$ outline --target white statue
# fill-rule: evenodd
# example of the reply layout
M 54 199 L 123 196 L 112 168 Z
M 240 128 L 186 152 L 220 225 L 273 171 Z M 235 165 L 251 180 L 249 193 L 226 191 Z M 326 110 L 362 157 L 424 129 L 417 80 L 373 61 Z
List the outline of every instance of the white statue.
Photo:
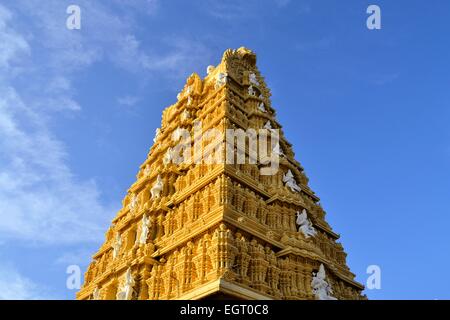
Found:
M 265 107 L 264 102 L 260 102 L 258 106 L 258 108 L 260 111 L 265 113 L 267 111 Z
M 173 151 L 171 147 L 169 147 L 163 158 L 163 164 L 166 165 L 170 164 L 173 160 Z
M 147 242 L 147 241 L 149 230 L 150 221 L 146 215 L 144 215 L 142 219 L 141 225 L 141 229 L 139 241 L 139 244 L 146 244 Z
M 282 150 L 282 148 L 281 148 L 279 143 L 277 143 L 274 148 L 273 147 L 272 153 L 276 154 L 278 156 L 283 156 L 285 155 Z
M 151 172 L 150 165 L 146 165 L 145 169 L 144 170 L 144 175 L 148 177 L 149 175 L 150 177 Z
M 209 75 L 215 70 L 215 66 L 211 65 L 210 64 L 207 68 L 207 75 Z
M 118 291 L 116 297 L 117 300 L 131 300 L 133 296 L 134 291 L 133 286 L 134 288 L 135 282 L 133 276 L 131 272 L 131 268 L 128 268 L 128 269 L 125 275 L 125 281 Z
M 251 96 L 255 96 L 255 92 L 253 87 L 251 84 L 248 88 L 248 95 Z
M 191 116 L 189 111 L 185 109 L 182 113 L 181 116 L 181 120 L 184 121 L 185 121 L 191 117 Z
M 182 98 L 181 93 L 178 93 L 177 96 L 177 100 L 180 100 Z
M 228 77 L 227 73 L 219 73 L 216 78 L 215 88 L 217 89 L 218 88 L 224 85 L 227 81 L 227 77 Z
M 250 83 L 255 85 L 258 86 L 259 86 L 259 83 L 255 74 L 254 73 L 250 73 L 249 75 L 249 79 Z
M 290 169 L 289 169 L 287 173 L 283 176 L 283 181 L 288 188 L 295 192 L 300 192 L 301 190 L 301 189 L 297 184 L 292 173 Z
M 269 119 L 265 124 L 263 128 L 268 130 L 272 130 L 273 128 Z
M 93 300 L 100 300 L 100 290 L 98 286 L 94 289 L 93 294 Z
M 133 210 L 137 207 L 138 203 L 138 198 L 134 193 L 131 198 L 131 200 L 128 206 L 129 210 Z
M 264 97 L 262 93 L 259 95 L 259 99 L 264 99 Z
M 155 136 L 153 140 L 153 141 L 155 144 L 161 132 L 160 128 L 157 128 L 155 131 Z
M 188 95 L 192 93 L 193 89 L 193 88 L 191 84 L 190 87 L 189 85 L 186 91 L 187 96 Z
M 308 219 L 306 210 L 304 209 L 303 208 L 302 213 L 298 212 L 297 213 L 297 217 L 296 222 L 298 226 L 298 231 L 303 233 L 305 237 L 305 238 L 309 238 L 310 236 L 314 237 L 317 233 L 310 220 Z
M 162 179 L 160 175 L 158 175 L 157 180 L 151 190 L 151 198 L 160 198 L 162 190 L 163 190 L 163 183 Z
M 122 240 L 120 235 L 117 231 L 115 240 L 112 246 L 113 250 L 113 259 L 117 258 L 119 254 L 121 248 L 122 242 Z
M 317 273 L 313 273 L 313 278 L 311 282 L 311 284 L 312 290 L 315 295 L 317 300 L 337 300 L 336 298 L 332 296 L 333 292 L 331 286 L 327 283 L 326 278 L 325 270 L 323 264 L 321 264 Z
M 172 140 L 176 142 L 176 141 L 181 140 L 179 139 L 183 137 L 183 132 L 186 132 L 186 129 L 178 127 L 177 128 L 172 134 Z M 170 151 L 171 157 L 172 162 L 174 157 L 174 152 L 175 152 L 172 148 L 168 148 L 172 151 Z

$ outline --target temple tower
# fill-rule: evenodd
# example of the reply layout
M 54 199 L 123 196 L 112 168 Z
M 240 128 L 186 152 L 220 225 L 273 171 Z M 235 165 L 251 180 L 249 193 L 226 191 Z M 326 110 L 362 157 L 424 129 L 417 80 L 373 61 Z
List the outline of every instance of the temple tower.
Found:
M 361 294 L 363 286 L 356 282 L 346 263 L 346 254 L 335 233 L 325 220 L 325 214 L 316 195 L 308 186 L 308 180 L 300 163 L 295 160 L 291 145 L 285 138 L 270 101 L 270 91 L 256 66 L 256 54 L 245 48 L 226 50 L 219 65 L 208 67 L 207 76 L 203 79 L 195 73 L 188 78 L 175 103 L 163 111 L 161 126 L 157 131 L 147 158 L 139 169 L 136 182 L 130 187 L 123 201 L 123 205 L 106 234 L 105 242 L 95 255 L 86 273 L 83 287 L 77 294 L 77 299 L 205 299 L 235 298 L 242 299 L 365 299 Z

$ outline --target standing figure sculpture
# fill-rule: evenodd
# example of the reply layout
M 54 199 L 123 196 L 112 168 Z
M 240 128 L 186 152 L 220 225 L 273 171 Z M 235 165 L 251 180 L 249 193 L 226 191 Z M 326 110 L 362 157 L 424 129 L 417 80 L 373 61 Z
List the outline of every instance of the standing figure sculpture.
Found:
M 122 242 L 122 241 L 121 237 L 119 233 L 116 233 L 116 236 L 114 244 L 112 245 L 113 249 L 113 257 L 114 259 L 118 257 L 121 248 Z
M 286 187 L 290 188 L 292 191 L 296 192 L 300 192 L 301 190 L 301 189 L 297 184 L 292 173 L 290 169 L 289 169 L 287 173 L 283 176 L 283 182 L 284 182 Z
M 227 73 L 219 73 L 216 78 L 215 88 L 217 89 L 222 86 L 227 82 Z
M 118 291 L 116 297 L 117 300 L 131 300 L 133 296 L 135 282 L 133 276 L 131 272 L 131 268 L 128 268 L 128 269 L 125 275 L 125 282 Z
M 149 227 L 150 221 L 146 214 L 144 215 L 142 219 L 141 226 L 141 230 L 139 240 L 139 244 L 145 245 L 147 242 L 147 240 L 149 232 Z
M 303 233 L 306 238 L 309 238 L 310 236 L 314 237 L 315 236 L 317 232 L 313 226 L 310 220 L 308 219 L 306 210 L 304 209 L 303 208 L 302 213 L 298 212 L 297 213 L 297 218 L 296 222 L 298 226 L 298 231 Z
M 257 79 L 256 75 L 254 73 L 250 73 L 249 75 L 249 79 L 250 83 L 255 85 L 258 86 L 259 86 L 259 81 Z
M 317 273 L 313 273 L 313 278 L 311 282 L 311 286 L 313 290 L 312 290 L 315 295 L 317 300 L 336 300 L 338 299 L 332 296 L 333 292 L 331 287 L 326 280 L 325 281 L 326 277 L 325 270 L 323 264 L 321 264 Z
M 156 198 L 154 199 L 160 198 L 163 188 L 163 183 L 162 179 L 160 175 L 158 175 L 157 178 L 157 180 L 151 190 L 151 198 Z

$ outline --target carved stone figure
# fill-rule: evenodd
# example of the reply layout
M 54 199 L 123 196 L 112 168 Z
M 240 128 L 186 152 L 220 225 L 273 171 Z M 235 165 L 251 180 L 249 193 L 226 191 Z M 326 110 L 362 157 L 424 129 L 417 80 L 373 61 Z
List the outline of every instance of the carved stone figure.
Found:
M 93 296 L 93 300 L 100 300 L 100 290 L 98 286 L 94 289 L 92 296 Z
M 287 173 L 283 176 L 283 182 L 284 182 L 286 187 L 290 188 L 293 192 L 300 192 L 301 190 L 301 189 L 297 184 L 293 175 L 290 169 L 289 169 Z
M 316 274 L 314 272 L 313 274 L 313 278 L 311 282 L 311 286 L 315 295 L 317 300 L 337 300 L 336 298 L 332 296 L 333 292 L 331 287 L 326 280 L 326 276 L 325 271 L 323 264 L 321 264 L 319 270 Z
M 113 257 L 114 259 L 118 257 L 121 248 L 122 242 L 122 240 L 120 235 L 117 231 L 116 235 L 115 240 L 112 246 L 113 250 Z
M 272 130 L 273 128 L 269 119 L 265 124 L 263 128 L 268 130 Z
M 285 156 L 285 155 L 282 150 L 279 143 L 277 143 L 274 147 L 272 151 L 272 153 L 273 153 L 279 156 Z
M 264 102 L 260 102 L 258 106 L 258 108 L 260 111 L 266 113 L 264 112 L 268 112 L 267 111 L 265 107 Z
M 210 64 L 207 68 L 207 75 L 209 75 L 215 70 L 215 66 L 211 65 Z
M 181 116 L 181 120 L 184 121 L 188 120 L 191 116 L 191 115 L 189 111 L 185 109 L 182 113 Z
M 248 88 L 248 95 L 251 96 L 255 96 L 255 92 L 253 87 L 251 84 Z
M 218 88 L 224 85 L 227 81 L 227 77 L 228 77 L 227 73 L 219 73 L 216 78 L 215 88 L 217 89 Z
M 297 217 L 296 222 L 298 226 L 298 231 L 303 233 L 306 238 L 309 238 L 310 236 L 314 237 L 315 236 L 317 232 L 313 226 L 310 220 L 308 219 L 306 210 L 304 209 L 303 208 L 302 213 L 298 212 L 297 213 Z
M 150 176 L 151 172 L 150 166 L 148 165 L 147 164 L 144 170 L 144 174 L 146 177 Z
M 255 74 L 254 73 L 250 73 L 249 76 L 249 80 L 251 84 L 258 86 L 260 85 Z
M 171 147 L 169 147 L 163 158 L 163 164 L 166 165 L 170 164 L 173 160 L 173 151 Z
M 160 128 L 157 128 L 155 131 L 155 136 L 153 140 L 153 141 L 155 144 L 161 132 Z
M 160 175 L 158 175 L 157 180 L 151 190 L 151 197 L 155 199 L 160 198 L 162 190 L 163 190 L 163 181 Z
M 188 97 L 187 106 L 191 106 L 192 104 L 192 97 L 190 96 Z
M 128 207 L 129 207 L 129 210 L 133 210 L 137 208 L 138 202 L 138 196 L 137 198 L 136 194 L 133 194 L 131 198 L 131 200 Z
M 133 296 L 135 282 L 133 276 L 131 272 L 131 268 L 128 268 L 128 269 L 125 275 L 125 281 L 118 291 L 116 297 L 117 300 L 131 300 Z
M 142 219 L 141 226 L 141 230 L 139 240 L 139 244 L 146 244 L 149 232 L 150 219 L 146 216 L 148 215 L 144 215 Z

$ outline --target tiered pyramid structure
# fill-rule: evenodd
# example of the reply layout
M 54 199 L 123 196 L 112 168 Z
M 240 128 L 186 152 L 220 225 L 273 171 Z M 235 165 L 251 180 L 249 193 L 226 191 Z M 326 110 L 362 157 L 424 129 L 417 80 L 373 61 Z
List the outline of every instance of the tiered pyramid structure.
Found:
M 356 281 L 346 264 L 346 255 L 341 244 L 337 242 L 339 237 L 325 221 L 325 214 L 316 195 L 308 186 L 308 180 L 300 163 L 295 160 L 291 145 L 285 138 L 271 105 L 270 92 L 256 66 L 256 54 L 245 48 L 226 50 L 219 65 L 208 67 L 207 75 L 203 80 L 196 72 L 189 77 L 176 102 L 164 110 L 161 123 L 147 158 L 140 168 L 136 181 L 129 189 L 122 206 L 106 234 L 106 239 L 87 270 L 83 287 L 77 294 L 77 299 L 140 299 L 147 300 L 190 299 L 365 299 L 362 294 L 363 286 Z M 234 144 L 227 140 L 227 132 L 232 129 L 248 132 L 268 129 L 269 133 L 263 140 L 278 158 L 277 169 L 270 174 L 262 173 L 268 161 L 251 161 L 250 153 L 255 146 Z M 224 146 L 245 155 L 245 163 L 213 160 L 220 156 L 226 159 Z M 270 133 L 277 134 L 278 141 L 274 143 Z

